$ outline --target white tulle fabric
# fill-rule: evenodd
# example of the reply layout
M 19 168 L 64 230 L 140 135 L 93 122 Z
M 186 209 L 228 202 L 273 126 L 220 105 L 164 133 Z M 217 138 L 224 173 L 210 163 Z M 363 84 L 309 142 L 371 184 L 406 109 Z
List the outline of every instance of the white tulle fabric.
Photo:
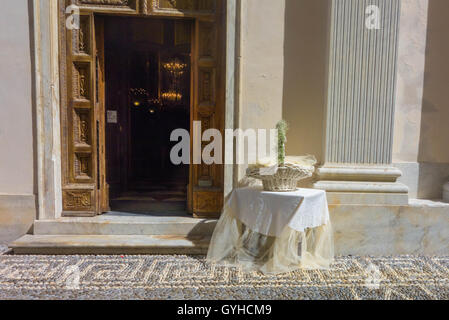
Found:
M 301 268 L 306 269 L 325 269 L 329 268 L 334 258 L 333 234 L 327 204 L 325 192 L 317 190 L 305 189 L 299 189 L 294 192 L 265 192 L 259 187 L 249 187 L 235 190 L 227 201 L 222 215 L 213 234 L 207 257 L 209 262 L 241 267 L 246 271 L 258 271 L 268 274 L 277 274 L 293 271 Z

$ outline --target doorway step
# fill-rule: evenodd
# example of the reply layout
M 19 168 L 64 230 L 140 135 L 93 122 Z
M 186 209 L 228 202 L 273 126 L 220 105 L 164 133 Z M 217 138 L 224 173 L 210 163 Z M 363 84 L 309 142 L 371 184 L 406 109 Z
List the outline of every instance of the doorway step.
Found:
M 111 200 L 110 205 L 113 211 L 122 212 L 153 214 L 159 212 L 163 212 L 164 215 L 170 215 L 183 214 L 186 210 L 187 195 L 186 192 L 180 191 L 157 191 L 145 192 L 129 192 Z
M 195 219 L 184 215 L 177 214 L 172 216 L 152 214 L 148 215 L 125 213 L 112 213 L 90 218 L 62 218 L 55 220 L 35 221 L 34 235 L 26 235 L 10 244 L 14 254 L 156 254 L 188 254 L 197 255 L 206 254 L 212 233 L 216 224 L 216 220 Z

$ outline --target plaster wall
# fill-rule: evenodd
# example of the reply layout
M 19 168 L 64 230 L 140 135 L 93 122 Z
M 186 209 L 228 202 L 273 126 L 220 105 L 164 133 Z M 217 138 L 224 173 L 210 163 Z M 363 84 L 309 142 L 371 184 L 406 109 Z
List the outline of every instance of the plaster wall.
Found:
M 240 122 L 242 128 L 273 128 L 276 123 L 282 116 L 282 103 L 284 62 L 282 58 L 284 54 L 284 23 L 285 1 L 257 0 L 246 0 L 242 2 L 241 31 L 241 97 Z
M 283 90 L 284 76 L 284 36 L 285 0 L 242 0 L 241 4 L 240 23 L 240 56 L 237 58 L 240 66 L 238 97 L 239 110 L 238 115 L 238 127 L 244 129 L 269 129 L 274 128 L 276 124 L 282 117 Z M 240 166 L 238 172 L 238 180 L 245 176 L 245 166 Z
M 31 227 L 35 217 L 34 182 L 33 110 L 32 97 L 32 57 L 30 47 L 30 27 L 28 1 L 5 0 L 1 1 L 0 19 L 0 80 L 0 208 L 0 243 L 8 242 L 27 232 Z
M 449 27 L 449 21 L 447 18 L 449 14 L 449 1 L 443 0 L 430 0 L 428 12 L 427 42 L 425 72 L 423 102 L 423 110 L 421 124 L 421 132 L 420 145 L 418 159 L 419 162 L 442 163 L 449 164 L 449 149 L 448 145 L 449 133 L 449 127 L 448 123 L 449 117 L 449 39 L 448 35 Z
M 238 59 L 240 63 L 239 108 L 239 128 L 274 128 L 276 122 L 282 118 L 289 122 L 290 126 L 286 153 L 290 155 L 314 154 L 321 162 L 323 151 L 324 115 L 326 100 L 327 33 L 328 29 L 329 0 L 310 1 L 306 0 L 283 0 L 279 1 L 257 0 L 244 0 L 242 4 L 240 19 L 241 28 L 240 53 Z M 238 180 L 244 177 L 244 167 L 239 167 Z
M 0 194 L 33 194 L 33 141 L 32 78 L 28 6 L 27 1 L 3 0 L 1 4 L 0 17 L 0 67 L 0 148 L 1 152 L 0 179 Z
M 326 93 L 327 87 L 326 68 L 328 59 L 327 50 L 329 8 L 330 2 L 326 0 L 286 0 L 284 58 L 283 118 L 289 122 L 290 128 L 288 134 L 287 155 L 298 155 L 311 154 L 316 156 L 320 163 L 323 159 L 324 118 L 326 103 Z
M 393 155 L 393 162 L 417 162 L 419 151 L 419 144 L 421 129 L 421 119 L 424 81 L 427 29 L 427 20 L 428 0 L 402 0 L 400 32 L 399 37 L 397 85 Z

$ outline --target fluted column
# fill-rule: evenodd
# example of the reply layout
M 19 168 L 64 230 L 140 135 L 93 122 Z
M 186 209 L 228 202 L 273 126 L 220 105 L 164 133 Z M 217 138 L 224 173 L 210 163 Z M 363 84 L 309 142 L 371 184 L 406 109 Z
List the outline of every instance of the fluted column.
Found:
M 332 0 L 329 52 L 328 89 L 326 120 L 325 163 L 318 171 L 319 181 L 315 184 L 316 188 L 327 190 L 331 198 L 339 194 L 342 198 L 335 201 L 342 202 L 365 201 L 368 194 L 373 196 L 370 201 L 397 204 L 405 204 L 408 200 L 408 188 L 395 180 L 402 175 L 398 169 L 391 167 L 392 155 L 398 38 L 400 10 L 400 0 Z M 362 193 L 363 197 L 358 196 L 353 193 Z

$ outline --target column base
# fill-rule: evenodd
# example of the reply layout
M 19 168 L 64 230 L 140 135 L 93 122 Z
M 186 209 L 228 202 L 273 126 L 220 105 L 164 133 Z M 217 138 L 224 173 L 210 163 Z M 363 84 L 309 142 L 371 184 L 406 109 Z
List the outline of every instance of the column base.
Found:
M 329 204 L 336 204 L 378 205 L 408 205 L 408 186 L 395 181 L 401 176 L 401 172 L 398 168 L 378 166 L 327 165 L 317 170 L 318 180 L 314 185 L 314 188 L 327 191 Z

